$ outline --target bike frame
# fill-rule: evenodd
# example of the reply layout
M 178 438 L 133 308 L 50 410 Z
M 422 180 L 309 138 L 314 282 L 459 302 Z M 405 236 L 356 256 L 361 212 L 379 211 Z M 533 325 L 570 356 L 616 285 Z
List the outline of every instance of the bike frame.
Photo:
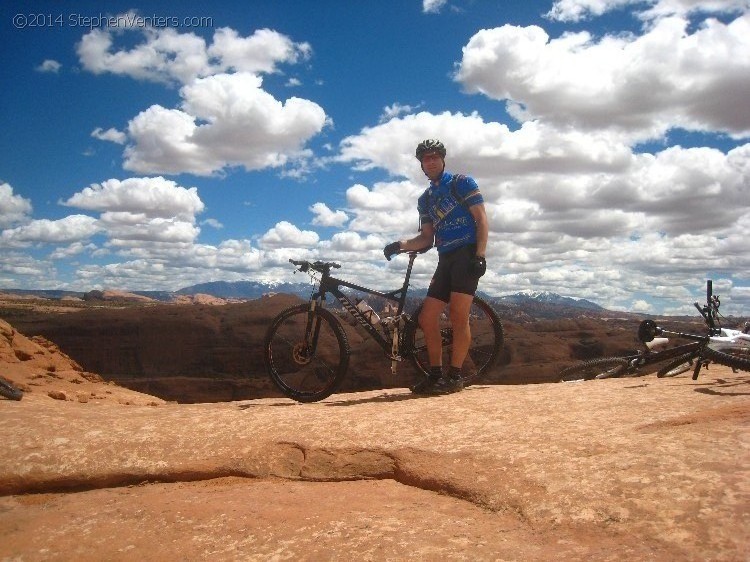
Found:
M 637 368 L 656 363 L 661 363 L 680 356 L 694 351 L 699 352 L 701 348 L 696 348 L 696 343 L 690 343 L 663 350 L 653 351 L 647 347 L 645 352 L 623 357 L 628 361 L 629 366 L 633 368 Z M 686 339 L 693 339 L 697 342 L 705 341 L 704 337 L 691 335 Z
M 399 289 L 387 292 L 379 291 L 331 276 L 329 269 L 322 271 L 318 290 L 311 295 L 311 311 L 317 306 L 324 307 L 327 293 L 333 295 L 341 304 L 382 348 L 392 359 L 392 345 L 364 315 L 341 289 L 343 287 L 383 298 L 398 304 L 397 308 L 396 317 L 400 316 L 403 312 L 406 301 L 406 297 L 414 261 L 419 252 L 408 252 L 409 260 L 403 284 Z M 317 342 L 317 328 L 313 337 L 313 347 Z M 308 334 L 311 327 L 308 325 Z

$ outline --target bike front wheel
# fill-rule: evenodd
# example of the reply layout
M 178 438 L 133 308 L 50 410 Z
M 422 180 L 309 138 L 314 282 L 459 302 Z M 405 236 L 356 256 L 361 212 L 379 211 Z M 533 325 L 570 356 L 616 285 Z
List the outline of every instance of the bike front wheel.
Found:
M 471 338 L 467 355 L 462 368 L 462 375 L 464 386 L 469 385 L 495 365 L 503 346 L 504 334 L 501 322 L 497 314 L 489 304 L 475 295 L 469 313 L 469 323 Z M 419 326 L 418 321 L 421 310 L 420 306 L 409 323 L 405 335 L 412 363 L 420 373 L 426 376 L 430 374 L 430 363 L 423 332 Z M 453 331 L 449 317 L 443 313 L 439 321 L 442 344 L 442 365 L 450 365 L 453 342 Z
M 350 351 L 344 329 L 332 313 L 322 308 L 311 310 L 310 304 L 302 304 L 290 308 L 282 312 L 274 319 L 267 332 L 264 344 L 264 359 L 266 370 L 277 387 L 287 396 L 299 402 L 315 402 L 330 396 L 340 385 L 347 371 Z
M 571 382 L 583 380 L 601 379 L 621 376 L 627 370 L 628 364 L 627 360 L 620 358 L 603 358 L 583 362 L 573 365 L 561 371 L 559 377 L 560 382 Z
M 732 350 L 728 349 L 718 350 L 709 346 L 705 348 L 704 353 L 706 358 L 717 363 L 739 370 L 746 371 L 750 371 L 750 359 L 747 353 L 742 350 Z

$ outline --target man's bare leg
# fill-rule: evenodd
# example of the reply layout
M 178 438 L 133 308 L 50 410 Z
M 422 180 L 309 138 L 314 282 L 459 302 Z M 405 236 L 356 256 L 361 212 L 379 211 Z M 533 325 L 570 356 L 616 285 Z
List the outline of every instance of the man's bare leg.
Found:
M 450 365 L 459 369 L 462 367 L 470 346 L 471 338 L 471 334 L 469 322 L 469 315 L 474 296 L 462 293 L 452 292 L 449 305 L 450 317 L 453 333 L 453 341 Z
M 423 303 L 418 322 L 424 334 L 425 342 L 428 352 L 428 356 L 431 367 L 435 367 L 442 366 L 442 341 L 439 322 L 440 316 L 447 303 L 433 297 L 427 297 Z

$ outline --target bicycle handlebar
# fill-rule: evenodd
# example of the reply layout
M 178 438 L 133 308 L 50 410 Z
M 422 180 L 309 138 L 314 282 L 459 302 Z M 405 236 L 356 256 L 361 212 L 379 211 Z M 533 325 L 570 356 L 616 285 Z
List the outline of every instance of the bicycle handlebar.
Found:
M 324 262 L 320 261 L 312 262 L 305 260 L 298 261 L 298 260 L 289 259 L 289 262 L 298 267 L 300 272 L 306 272 L 310 269 L 323 273 L 329 272 L 331 268 L 337 269 L 341 267 L 340 264 L 333 262 Z
M 342 268 L 340 264 L 333 262 L 327 262 L 319 261 L 311 262 L 307 260 L 299 260 L 289 259 L 289 262 L 298 267 L 299 271 L 304 272 L 308 271 L 310 269 L 323 273 L 329 272 L 331 268 L 336 269 Z M 397 254 L 406 253 L 412 255 L 423 254 L 430 250 L 433 246 L 432 245 L 416 250 L 400 250 Z

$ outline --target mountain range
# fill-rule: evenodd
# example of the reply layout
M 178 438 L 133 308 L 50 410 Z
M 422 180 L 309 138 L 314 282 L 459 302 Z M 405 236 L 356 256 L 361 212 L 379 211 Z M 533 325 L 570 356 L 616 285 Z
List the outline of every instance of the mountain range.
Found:
M 175 296 L 203 294 L 225 299 L 240 300 L 256 299 L 268 294 L 283 293 L 309 298 L 312 288 L 309 283 L 290 283 L 247 281 L 228 282 L 224 280 L 193 285 L 174 291 L 131 291 L 135 294 L 166 302 L 173 300 Z M 532 305 L 550 305 L 575 308 L 593 311 L 601 311 L 605 309 L 592 301 L 564 296 L 548 291 L 521 291 L 510 295 L 496 296 L 480 293 L 485 299 L 502 304 L 519 306 Z M 85 297 L 86 293 L 56 290 L 3 289 L 11 293 L 45 298 L 58 299 L 65 297 Z M 424 298 L 426 289 L 410 289 L 409 296 Z

